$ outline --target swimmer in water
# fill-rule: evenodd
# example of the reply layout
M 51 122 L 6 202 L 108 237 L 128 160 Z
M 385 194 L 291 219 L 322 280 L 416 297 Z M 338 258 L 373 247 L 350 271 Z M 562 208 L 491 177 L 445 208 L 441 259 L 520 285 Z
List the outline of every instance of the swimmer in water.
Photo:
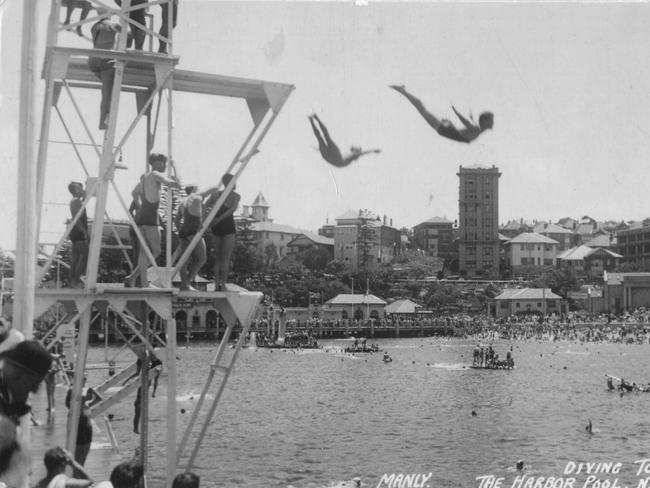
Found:
M 592 422 L 589 418 L 586 428 L 587 433 L 592 434 Z
M 389 353 L 385 353 L 383 359 L 384 362 L 392 362 L 392 358 L 387 354 Z

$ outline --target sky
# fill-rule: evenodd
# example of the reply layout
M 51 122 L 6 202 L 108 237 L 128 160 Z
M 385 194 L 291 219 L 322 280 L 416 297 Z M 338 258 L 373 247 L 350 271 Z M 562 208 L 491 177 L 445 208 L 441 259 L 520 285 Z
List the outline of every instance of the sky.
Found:
M 394 227 L 412 227 L 434 216 L 458 219 L 458 166 L 497 166 L 502 174 L 499 185 L 499 222 L 517 218 L 547 220 L 588 215 L 599 220 L 640 220 L 650 215 L 645 202 L 650 169 L 650 66 L 650 3 L 503 3 L 375 2 L 359 5 L 352 2 L 226 2 L 211 0 L 181 0 L 178 25 L 174 32 L 174 53 L 180 56 L 178 68 L 292 84 L 296 87 L 237 185 L 244 205 L 250 205 L 260 191 L 266 197 L 274 222 L 314 231 L 351 209 L 366 209 L 393 220 Z M 183 182 L 208 187 L 219 179 L 253 124 L 243 101 L 196 95 L 174 95 L 172 151 Z M 2 5 L 0 100 L 0 206 L 0 247 L 15 248 L 18 106 L 21 0 L 6 0 Z M 41 242 L 57 242 L 68 214 L 67 182 L 86 178 L 69 145 L 50 143 Z M 468 146 L 438 136 L 403 97 L 387 87 L 391 84 L 404 84 L 437 116 L 454 120 L 451 104 L 466 113 L 494 112 L 495 126 Z M 381 154 L 365 156 L 344 169 L 332 167 L 321 158 L 306 116 L 317 113 L 342 151 L 353 144 L 382 150 Z M 116 173 L 116 184 L 126 196 L 144 169 L 144 129 L 139 127 L 122 152 L 125 169 Z M 97 137 L 99 91 L 79 90 L 79 103 Z M 59 107 L 77 140 L 87 141 L 68 97 L 62 96 Z M 123 130 L 136 112 L 133 98 L 122 97 L 118 127 Z M 46 11 L 44 7 L 39 20 L 39 71 L 43 58 Z M 58 38 L 67 45 L 89 47 L 89 42 L 63 31 Z M 65 141 L 65 132 L 55 114 L 49 140 Z M 115 196 L 109 198 L 109 217 L 126 217 Z M 44 82 L 37 80 L 37 116 L 41 113 Z M 163 129 L 154 147 L 167 153 Z M 96 175 L 96 160 L 88 159 L 90 173 Z

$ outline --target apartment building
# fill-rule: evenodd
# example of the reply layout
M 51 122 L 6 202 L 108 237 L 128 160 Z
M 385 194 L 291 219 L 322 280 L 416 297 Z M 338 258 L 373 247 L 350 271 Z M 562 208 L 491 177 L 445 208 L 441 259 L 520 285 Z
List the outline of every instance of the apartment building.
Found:
M 469 277 L 482 276 L 495 277 L 499 275 L 499 255 L 500 247 L 498 223 L 498 183 L 501 173 L 494 165 L 488 168 L 479 166 L 465 167 L 461 165 L 458 172 L 459 182 L 459 270 L 466 273 Z

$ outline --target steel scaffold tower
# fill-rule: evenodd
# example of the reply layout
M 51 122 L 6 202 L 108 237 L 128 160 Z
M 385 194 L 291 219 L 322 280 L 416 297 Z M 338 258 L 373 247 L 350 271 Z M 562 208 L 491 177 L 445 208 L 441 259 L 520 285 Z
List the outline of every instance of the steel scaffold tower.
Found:
M 121 317 L 128 328 L 146 347 L 145 359 L 153 348 L 145 311 L 148 306 L 162 319 L 166 333 L 167 403 L 167 442 L 165 484 L 170 486 L 178 466 L 192 467 L 207 427 L 219 402 L 262 293 L 237 288 L 233 291 L 198 292 L 180 291 L 172 287 L 172 279 L 187 260 L 247 166 L 293 89 L 293 85 L 218 75 L 177 69 L 179 58 L 173 54 L 172 29 L 165 38 L 148 26 L 135 22 L 129 13 L 152 6 L 166 6 L 168 26 L 173 25 L 173 0 L 154 0 L 142 3 L 123 0 L 120 8 L 111 8 L 105 0 L 90 0 L 97 13 L 92 13 L 84 20 L 66 25 L 61 22 L 61 0 L 51 0 L 45 57 L 42 73 L 45 85 L 40 134 L 34 176 L 28 174 L 19 179 L 19 192 L 36 187 L 36 232 L 22 239 L 24 257 L 22 263 L 33 258 L 28 250 L 37 248 L 42 213 L 50 130 L 54 112 L 66 133 L 75 155 L 88 177 L 89 185 L 82 207 L 70 221 L 50 257 L 43 266 L 16 266 L 16 287 L 27 287 L 25 303 L 33 296 L 33 317 L 37 317 L 57 303 L 64 304 L 67 314 L 48 334 L 64 322 L 78 322 L 78 346 L 76 352 L 75 371 L 85 371 L 92 311 L 110 309 Z M 114 179 L 122 148 L 143 118 L 146 125 L 146 151 L 150 152 L 158 125 L 151 112 L 153 100 L 167 98 L 167 154 L 172 160 L 173 96 L 175 91 L 223 97 L 245 99 L 253 122 L 253 126 L 225 171 L 235 176 L 224 189 L 184 253 L 176 258 L 172 253 L 172 225 L 166 225 L 166 246 L 165 265 L 158 266 L 147 243 L 135 222 Z M 174 299 L 197 298 L 212 301 L 228 326 L 210 366 L 204 389 L 181 441 L 177 443 L 176 422 L 176 325 L 172 310 Z M 105 226 L 110 227 L 106 207 L 109 191 L 116 196 L 162 287 L 158 288 L 125 288 L 119 284 L 97 282 Z M 83 289 L 41 288 L 40 284 L 75 224 L 93 197 L 95 201 L 85 282 Z M 97 142 L 76 95 L 79 90 L 102 90 L 102 82 L 88 68 L 89 57 L 114 61 L 114 77 L 109 115 L 101 143 Z M 115 50 L 90 49 L 65 46 L 59 39 L 60 32 L 116 15 L 121 26 Z M 85 160 L 78 148 L 80 143 L 57 105 L 65 92 L 88 140 L 95 151 L 92 161 Z M 168 43 L 168 54 L 126 50 L 128 26 L 141 29 L 149 38 Z M 83 375 L 77 374 L 74 379 L 66 445 L 74 451 L 82 398 Z M 124 133 L 118 134 L 117 125 L 122 93 L 135 94 L 137 113 Z M 196 434 L 195 428 L 208 391 L 218 371 L 222 373 L 217 391 Z M 236 323 L 242 327 L 232 358 L 224 361 L 223 354 Z M 147 453 L 147 394 L 142 394 L 143 426 L 141 434 L 141 452 Z M 105 398 L 93 408 L 96 415 L 126 396 L 126 391 Z M 140 384 L 148 384 L 148 361 L 144 359 Z M 183 456 L 193 437 L 196 443 L 188 456 Z M 167 223 L 171 222 L 171 205 L 167 205 Z M 143 458 L 146 473 L 146 453 Z

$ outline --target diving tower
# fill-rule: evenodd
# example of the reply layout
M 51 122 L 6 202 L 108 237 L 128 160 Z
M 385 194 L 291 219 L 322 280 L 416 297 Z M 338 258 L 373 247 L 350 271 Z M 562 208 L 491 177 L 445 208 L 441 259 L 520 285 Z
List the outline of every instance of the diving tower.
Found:
M 122 7 L 110 8 L 105 0 L 89 0 L 94 9 L 85 20 L 63 26 L 61 0 L 51 0 L 45 55 L 41 75 L 45 83 L 37 156 L 33 158 L 26 151 L 19 165 L 34 165 L 35 170 L 19 180 L 19 193 L 36 187 L 36 232 L 19 238 L 17 249 L 25 255 L 16 271 L 16 286 L 26 290 L 23 299 L 17 294 L 16 307 L 27 306 L 25 317 L 37 317 L 55 304 L 63 304 L 66 314 L 47 335 L 56 334 L 55 329 L 65 323 L 78 323 L 78 342 L 74 369 L 78 372 L 86 369 L 90 326 L 94 312 L 109 309 L 116 313 L 145 349 L 140 384 L 148 384 L 148 358 L 154 346 L 147 314 L 150 309 L 162 320 L 166 339 L 164 354 L 160 353 L 167 372 L 166 486 L 170 487 L 178 468 L 191 468 L 230 374 L 262 294 L 230 286 L 225 291 L 189 292 L 172 287 L 172 279 L 187 260 L 260 146 L 294 87 L 288 84 L 178 69 L 180 57 L 174 54 L 173 28 L 165 38 L 153 28 L 151 14 L 145 26 L 128 16 L 133 11 L 149 7 L 157 14 L 165 5 L 168 25 L 172 25 L 173 0 L 153 0 L 133 5 L 131 0 L 122 0 Z M 125 143 L 134 137 L 135 128 L 146 124 L 146 139 L 140 143 L 149 155 L 158 131 L 160 106 L 166 102 L 166 155 L 172 161 L 174 151 L 173 94 L 180 92 L 245 100 L 253 125 L 238 150 L 225 161 L 223 173 L 234 174 L 184 253 L 176 257 L 172 251 L 172 225 L 166 225 L 163 236 L 165 255 L 156 260 L 128 208 L 126 199 L 116 182 L 124 165 L 118 161 Z M 185 298 L 198 298 L 211 301 L 226 323 L 226 329 L 207 372 L 206 383 L 189 425 L 179 443 L 176 422 L 176 324 L 173 313 L 173 302 Z M 43 266 L 34 266 L 32 254 L 26 251 L 36 248 L 43 211 L 44 189 L 47 185 L 48 149 L 51 130 L 57 122 L 68 137 L 71 159 L 76 159 L 89 180 L 83 206 L 70 221 L 50 257 Z M 98 270 L 102 256 L 104 227 L 110 228 L 107 201 L 109 193 L 115 196 L 162 286 L 158 288 L 126 288 L 120 284 L 99 282 Z M 93 213 L 85 282 L 83 288 L 44 288 L 41 282 L 85 209 Z M 113 60 L 114 74 L 107 128 L 99 133 L 90 121 L 96 114 L 100 96 L 91 111 L 78 100 L 79 90 L 102 91 L 102 82 L 88 67 L 89 57 Z M 61 33 L 79 26 L 92 24 L 103 18 L 117 18 L 121 28 L 114 50 L 95 49 L 91 46 L 79 46 L 80 38 L 71 44 Z M 77 374 L 74 379 L 66 445 L 73 452 L 82 399 L 83 375 Z M 141 29 L 150 39 L 167 42 L 168 53 L 128 50 L 127 45 L 128 27 Z M 110 395 L 111 388 L 104 385 L 100 401 L 94 408 L 97 416 L 128 395 L 134 388 Z M 148 439 L 147 425 L 148 395 L 142 397 L 142 425 L 140 443 L 147 478 L 149 474 L 146 456 Z M 65 96 L 74 109 L 73 121 L 84 128 L 75 134 L 58 105 Z M 207 393 L 214 381 L 219 381 L 217 391 L 198 427 L 199 412 L 208 398 Z M 234 353 L 226 360 L 223 354 L 236 327 L 240 330 Z M 135 94 L 136 115 L 129 115 L 123 108 Z M 80 145 L 93 146 L 92 157 L 82 154 Z M 118 118 L 128 121 L 126 130 L 118 131 Z M 172 222 L 172 205 L 167 205 L 166 223 Z M 35 0 L 25 0 L 34 9 Z M 123 371 L 116 374 L 120 379 L 127 373 Z M 171 203 L 171 192 L 168 188 L 167 199 Z M 171 175 L 171 163 L 166 171 Z

